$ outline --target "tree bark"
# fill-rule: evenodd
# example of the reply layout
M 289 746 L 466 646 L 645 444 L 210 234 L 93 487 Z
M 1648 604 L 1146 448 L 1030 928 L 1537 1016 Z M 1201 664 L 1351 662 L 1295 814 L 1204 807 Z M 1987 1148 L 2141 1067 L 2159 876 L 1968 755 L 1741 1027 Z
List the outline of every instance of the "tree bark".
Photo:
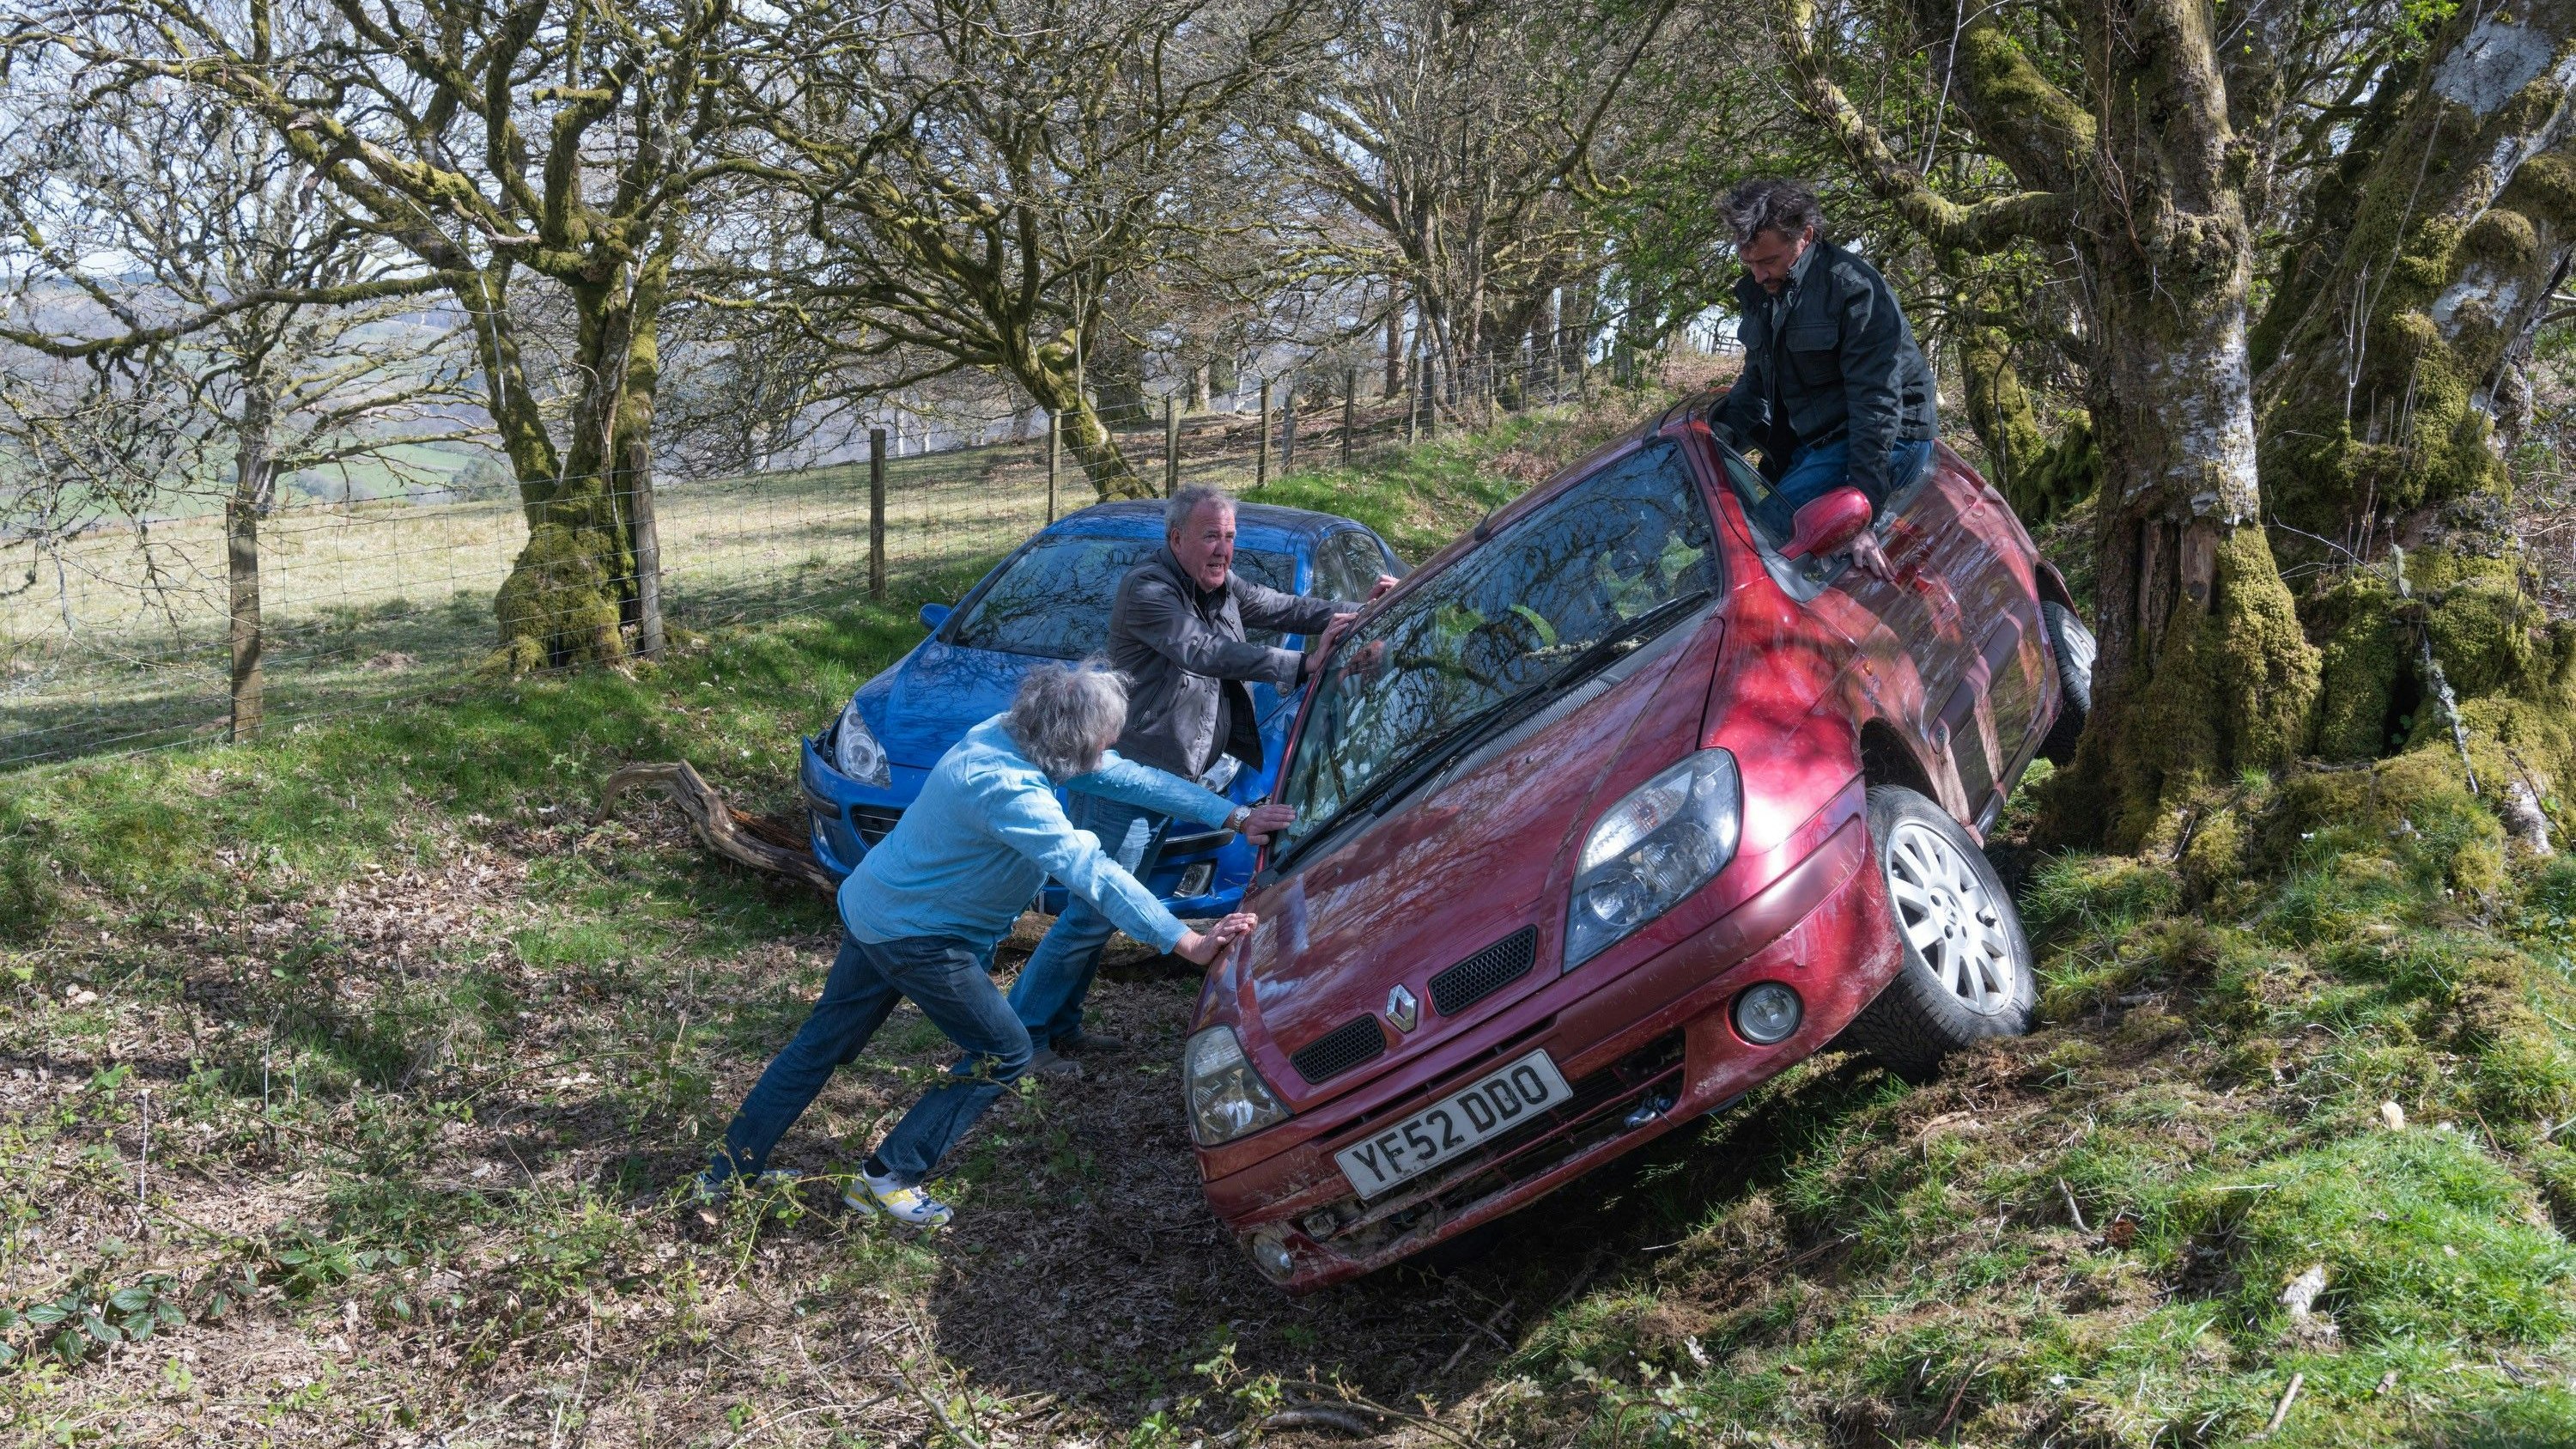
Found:
M 1154 494 L 1123 456 L 1073 365 L 1075 351 L 1068 340 L 1040 348 L 1021 338 L 1004 350 L 1004 368 L 1040 406 L 1059 419 L 1061 446 L 1081 464 L 1100 501 L 1145 498 Z
M 2247 768 L 2283 768 L 2302 747 L 2317 687 L 2318 658 L 2302 634 L 2263 530 L 2246 329 L 2253 250 L 2209 8 L 2192 0 L 2119 0 L 2090 13 L 2086 51 L 2099 76 L 2096 150 L 2080 181 L 2094 203 L 2077 212 L 2094 220 L 2079 234 L 2098 341 L 2089 386 L 2105 476 L 2097 523 L 2096 711 L 2077 767 L 2106 793 L 2111 841 L 2131 846 L 2156 833 L 2175 800 Z
M 265 379 L 254 374 L 243 379 L 242 412 L 237 426 L 236 481 L 226 507 L 227 567 L 229 589 L 230 715 L 229 739 L 237 743 L 258 738 L 264 721 L 263 629 L 259 573 L 258 523 L 270 491 L 273 468 L 270 447 L 275 402 Z
M 2263 473 L 2277 519 L 2365 554 L 2375 533 L 2394 524 L 2412 540 L 2421 520 L 2450 503 L 2507 492 L 2504 460 L 2493 434 L 2493 395 L 2512 345 L 2529 330 L 2576 238 L 2576 122 L 2566 103 L 2576 69 L 2576 0 L 2552 0 L 2522 7 L 2463 7 L 2434 39 L 2422 66 L 2385 84 L 2339 174 L 2329 182 L 2254 340 L 2264 412 Z
M 674 226 L 636 268 L 617 267 L 603 280 L 569 287 L 577 319 L 575 353 L 585 385 L 559 465 L 551 475 L 520 473 L 531 535 L 495 599 L 503 650 L 516 671 L 614 661 L 629 653 L 627 630 L 633 630 L 635 649 L 651 655 L 661 648 L 658 532 L 653 524 L 651 439 L 658 375 L 658 326 L 676 246 Z M 542 420 L 525 416 L 504 433 L 543 436 Z M 524 448 L 540 466 L 553 449 Z

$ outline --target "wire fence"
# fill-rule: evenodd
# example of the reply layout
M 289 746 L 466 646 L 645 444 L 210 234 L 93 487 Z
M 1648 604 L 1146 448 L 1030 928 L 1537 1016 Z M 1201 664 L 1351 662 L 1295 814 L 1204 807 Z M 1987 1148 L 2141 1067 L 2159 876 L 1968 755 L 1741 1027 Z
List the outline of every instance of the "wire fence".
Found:
M 0 538 L 0 578 L 17 586 L 0 599 L 0 771 L 282 728 L 451 689 L 497 667 L 496 595 L 529 541 L 529 522 L 515 495 L 462 497 L 450 486 L 407 483 L 364 498 L 282 501 L 256 521 L 257 610 L 242 613 L 259 666 L 258 688 L 245 713 L 235 635 L 237 564 L 221 497 L 68 537 Z M 706 481 L 663 481 L 650 490 L 660 612 L 667 628 L 699 630 L 786 617 L 961 575 L 1097 496 L 1078 461 L 1042 428 L 1034 438 Z M 1187 412 L 1161 399 L 1111 421 L 1112 437 L 1147 491 L 1201 482 L 1244 493 L 1292 472 L 1365 463 L 1516 410 L 1561 403 L 1629 374 L 1542 352 L 1447 369 L 1410 364 L 1391 394 L 1373 369 L 1307 370 L 1244 389 L 1236 411 Z

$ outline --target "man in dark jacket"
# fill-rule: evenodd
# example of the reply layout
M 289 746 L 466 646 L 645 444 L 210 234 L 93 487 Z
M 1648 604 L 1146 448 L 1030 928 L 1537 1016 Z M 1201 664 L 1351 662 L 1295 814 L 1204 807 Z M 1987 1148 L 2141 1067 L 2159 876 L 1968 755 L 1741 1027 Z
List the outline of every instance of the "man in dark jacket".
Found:
M 1823 217 L 1812 190 L 1794 181 L 1755 178 L 1735 186 L 1723 204 L 1746 274 L 1735 283 L 1745 366 L 1711 420 L 1761 451 L 1776 493 L 1776 517 L 1761 520 L 1782 535 L 1796 509 L 1842 485 L 1857 487 L 1877 510 L 1925 467 L 1937 432 L 1937 387 L 1891 288 L 1867 261 L 1821 238 Z M 1875 573 L 1885 569 L 1873 534 L 1864 532 L 1853 544 L 1854 560 Z
M 1236 530 L 1233 503 L 1218 490 L 1196 485 L 1178 490 L 1166 506 L 1166 546 L 1127 573 L 1111 610 L 1108 663 L 1130 680 L 1127 720 L 1114 748 L 1122 758 L 1221 789 L 1232 768 L 1213 774 L 1223 759 L 1257 770 L 1263 765 L 1261 739 L 1246 683 L 1264 680 L 1283 690 L 1295 688 L 1353 616 L 1351 605 L 1271 590 L 1231 572 Z M 1035 1047 L 1033 1067 L 1040 1072 L 1067 1072 L 1067 1058 L 1124 1045 L 1082 1028 L 1082 1005 L 1114 924 L 1086 901 L 1074 898 L 1043 939 L 1014 985 L 1009 1000 Z M 1106 853 L 1140 880 L 1149 876 L 1171 818 L 1107 797 L 1076 795 L 1069 813 L 1075 826 L 1095 833 Z M 1323 647 L 1310 654 L 1249 643 L 1247 627 L 1323 636 Z M 1247 811 L 1237 828 L 1265 834 L 1294 820 L 1288 807 L 1272 805 Z M 1396 582 L 1380 577 L 1372 600 Z

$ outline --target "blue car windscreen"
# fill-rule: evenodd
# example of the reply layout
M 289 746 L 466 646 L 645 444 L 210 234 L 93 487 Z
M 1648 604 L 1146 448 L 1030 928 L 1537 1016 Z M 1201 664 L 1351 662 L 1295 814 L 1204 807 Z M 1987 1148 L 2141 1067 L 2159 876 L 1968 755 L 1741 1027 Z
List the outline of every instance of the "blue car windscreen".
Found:
M 1115 590 L 1126 573 L 1160 547 L 1159 539 L 1077 536 L 1041 540 L 1011 562 L 958 623 L 949 639 L 958 646 L 1064 659 L 1080 658 L 1104 648 Z M 1275 589 L 1294 592 L 1294 563 L 1290 554 L 1238 549 L 1232 564 L 1237 575 Z M 1249 631 L 1252 642 L 1276 645 L 1280 636 L 1271 631 Z

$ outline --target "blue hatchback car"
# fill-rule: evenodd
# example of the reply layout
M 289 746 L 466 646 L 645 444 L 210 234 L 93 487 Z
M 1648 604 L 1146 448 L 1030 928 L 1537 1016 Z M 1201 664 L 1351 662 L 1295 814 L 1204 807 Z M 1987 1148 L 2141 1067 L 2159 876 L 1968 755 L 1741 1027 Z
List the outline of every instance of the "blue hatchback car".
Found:
M 835 724 L 804 742 L 800 779 L 817 860 L 836 876 L 845 875 L 894 825 L 940 757 L 975 724 L 1006 709 L 1025 673 L 1043 661 L 1073 661 L 1104 649 L 1113 594 L 1128 570 L 1164 544 L 1160 502 L 1104 503 L 1064 517 L 1029 539 L 975 586 L 955 608 L 932 603 L 921 610 L 930 635 L 900 661 L 859 688 Z M 1280 590 L 1359 602 L 1379 575 L 1403 572 L 1392 550 L 1373 531 L 1347 518 L 1312 511 L 1238 502 L 1235 573 Z M 1211 831 L 1170 836 L 1145 883 L 1179 916 L 1204 918 L 1236 909 L 1252 870 L 1255 849 L 1229 832 Z M 1202 783 L 1241 803 L 1269 795 L 1297 695 L 1257 683 L 1250 686 L 1266 763 L 1256 772 L 1223 757 Z M 1310 648 L 1312 640 L 1253 631 L 1254 642 Z M 1062 909 L 1063 888 L 1050 881 L 1039 904 L 1048 912 Z

